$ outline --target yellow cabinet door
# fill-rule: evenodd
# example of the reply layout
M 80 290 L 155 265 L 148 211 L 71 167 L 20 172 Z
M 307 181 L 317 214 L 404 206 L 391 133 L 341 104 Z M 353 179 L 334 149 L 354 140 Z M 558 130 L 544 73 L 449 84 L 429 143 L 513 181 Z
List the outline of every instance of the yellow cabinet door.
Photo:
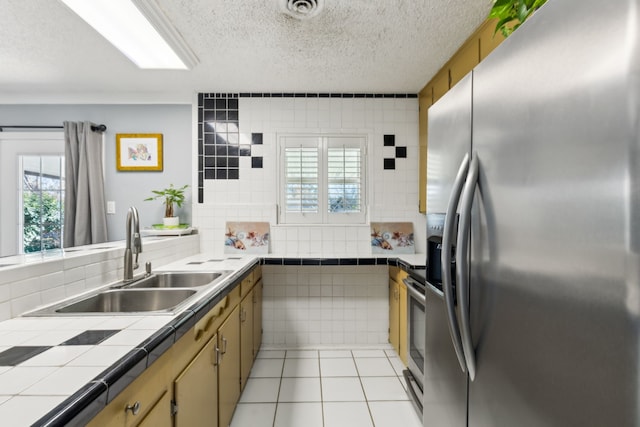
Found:
M 407 302 L 407 288 L 403 281 L 398 283 L 399 291 L 399 346 L 399 356 L 405 366 L 407 366 L 408 336 Z
M 254 359 L 256 358 L 258 353 L 261 346 L 262 338 L 262 306 L 263 284 L 261 279 L 258 279 L 254 288 L 253 297 L 254 308 L 253 313 L 253 355 Z
M 239 305 L 233 309 L 228 317 L 218 330 L 218 348 L 220 349 L 218 371 L 218 375 L 219 427 L 227 427 L 231 420 L 237 402 L 240 395 L 240 318 L 239 313 L 240 309 Z
M 426 213 L 426 188 L 427 166 L 428 129 L 428 110 L 433 102 L 433 88 L 431 85 L 427 85 L 419 94 L 419 213 Z
M 174 397 L 176 406 L 175 421 L 175 427 L 208 426 L 212 427 L 217 426 L 218 418 L 217 402 L 218 394 L 217 349 L 217 335 L 214 335 L 205 346 L 174 381 Z
M 241 302 L 240 307 L 240 351 L 241 355 L 240 360 L 240 377 L 241 389 L 244 389 L 254 360 L 253 353 L 253 305 L 254 290 L 250 290 Z
M 171 395 L 167 389 L 160 399 L 144 418 L 136 427 L 172 427 L 173 425 L 171 419 Z
M 397 282 L 390 278 L 389 281 L 389 306 L 390 304 L 389 313 L 389 341 L 397 353 L 399 354 L 399 286 Z

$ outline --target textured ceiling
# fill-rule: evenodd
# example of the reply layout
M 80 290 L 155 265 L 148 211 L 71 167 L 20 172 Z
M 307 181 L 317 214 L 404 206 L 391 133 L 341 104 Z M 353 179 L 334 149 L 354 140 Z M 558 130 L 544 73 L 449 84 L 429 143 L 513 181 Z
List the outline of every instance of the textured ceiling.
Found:
M 195 92 L 326 92 L 417 93 L 486 17 L 492 0 L 327 0 L 320 14 L 308 20 L 297 20 L 279 10 L 278 0 L 156 0 L 199 59 L 199 64 L 189 71 L 140 70 L 64 5 L 56 0 L 0 0 L 0 103 L 122 103 L 133 102 L 190 103 Z

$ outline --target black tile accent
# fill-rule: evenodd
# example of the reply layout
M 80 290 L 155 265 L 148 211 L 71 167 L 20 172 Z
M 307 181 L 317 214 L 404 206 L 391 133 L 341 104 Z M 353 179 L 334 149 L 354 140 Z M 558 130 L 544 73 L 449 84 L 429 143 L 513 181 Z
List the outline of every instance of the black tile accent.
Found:
M 239 158 L 237 157 L 228 157 L 227 164 L 228 162 L 228 167 L 233 168 L 238 168 L 239 166 Z
M 0 366 L 15 366 L 47 350 L 51 348 L 51 346 L 15 346 L 7 349 L 7 350 L 0 352 Z
M 216 179 L 227 179 L 227 170 L 225 169 L 217 169 L 215 170 L 216 174 L 215 175 Z
M 243 157 L 250 156 L 251 154 L 251 147 L 250 145 L 246 145 L 246 146 L 241 145 L 239 148 L 239 156 L 245 156 Z
M 99 375 L 97 379 L 101 379 L 108 385 L 107 398 L 107 404 L 109 403 L 141 374 L 147 367 L 147 352 L 143 349 L 139 348 L 131 351 L 121 358 L 105 371 L 103 375 Z
M 301 259 L 299 258 L 284 258 L 283 261 L 283 265 L 302 265 Z
M 82 426 L 87 424 L 106 406 L 107 400 L 107 384 L 97 381 L 87 384 L 33 424 L 32 427 Z
M 251 158 L 252 162 L 252 168 L 263 168 L 263 157 L 253 157 Z
M 386 258 L 376 258 L 376 265 L 387 265 L 388 263 L 388 259 Z
M 121 330 L 87 330 L 64 342 L 59 345 L 96 345 L 104 341 L 119 332 Z
M 200 187 L 198 189 L 198 203 L 200 204 L 204 203 L 204 189 Z
M 231 168 L 229 169 L 228 170 L 228 174 L 227 178 L 231 180 L 232 179 L 239 179 L 239 169 Z
M 339 265 L 339 259 L 337 258 L 328 258 L 321 260 L 321 265 Z
M 384 169 L 387 170 L 395 170 L 395 158 L 385 158 L 384 161 Z
M 395 147 L 395 154 L 396 158 L 406 158 L 407 156 L 407 147 L 404 147 L 399 146 Z
M 165 326 L 150 337 L 138 346 L 146 351 L 147 355 L 147 366 L 149 366 L 169 349 L 175 343 L 175 331 L 173 327 L 169 326 Z
M 376 259 L 374 258 L 361 258 L 359 259 L 358 260 L 358 265 L 375 265 L 376 263 Z
M 358 259 L 356 258 L 340 258 L 339 263 L 341 265 L 358 265 Z
M 252 133 L 251 136 L 251 144 L 256 145 L 262 145 L 263 143 L 263 134 L 261 133 Z
M 188 262 L 187 265 L 199 265 L 205 263 L 202 261 L 191 261 L 193 262 Z
M 384 138 L 384 146 L 395 146 L 395 135 L 389 135 L 385 134 L 383 138 Z
M 177 341 L 190 329 L 194 326 L 196 322 L 195 317 L 193 311 L 187 310 L 180 314 L 171 325 L 176 331 L 175 337 L 175 341 Z
M 302 261 L 301 265 L 321 265 L 321 261 L 320 259 L 316 259 L 304 258 L 300 261 Z
M 283 265 L 283 259 L 281 258 L 265 258 L 264 261 L 264 265 Z

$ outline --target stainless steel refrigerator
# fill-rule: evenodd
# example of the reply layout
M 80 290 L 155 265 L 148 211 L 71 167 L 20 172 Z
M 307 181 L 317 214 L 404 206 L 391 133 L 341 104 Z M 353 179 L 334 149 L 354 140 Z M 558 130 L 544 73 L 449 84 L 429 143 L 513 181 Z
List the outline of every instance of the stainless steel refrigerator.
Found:
M 426 336 L 423 414 L 425 426 L 563 426 L 640 426 L 640 0 L 617 0 L 608 4 L 596 0 L 551 0 L 430 109 L 427 185 L 428 287 L 426 298 Z

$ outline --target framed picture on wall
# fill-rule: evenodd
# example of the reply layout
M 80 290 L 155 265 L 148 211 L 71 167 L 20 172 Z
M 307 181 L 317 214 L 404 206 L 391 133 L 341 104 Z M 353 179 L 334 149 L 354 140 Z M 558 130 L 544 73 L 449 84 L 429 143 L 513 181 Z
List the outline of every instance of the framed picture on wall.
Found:
M 163 139 L 162 134 L 116 134 L 116 165 L 118 171 L 163 171 Z

